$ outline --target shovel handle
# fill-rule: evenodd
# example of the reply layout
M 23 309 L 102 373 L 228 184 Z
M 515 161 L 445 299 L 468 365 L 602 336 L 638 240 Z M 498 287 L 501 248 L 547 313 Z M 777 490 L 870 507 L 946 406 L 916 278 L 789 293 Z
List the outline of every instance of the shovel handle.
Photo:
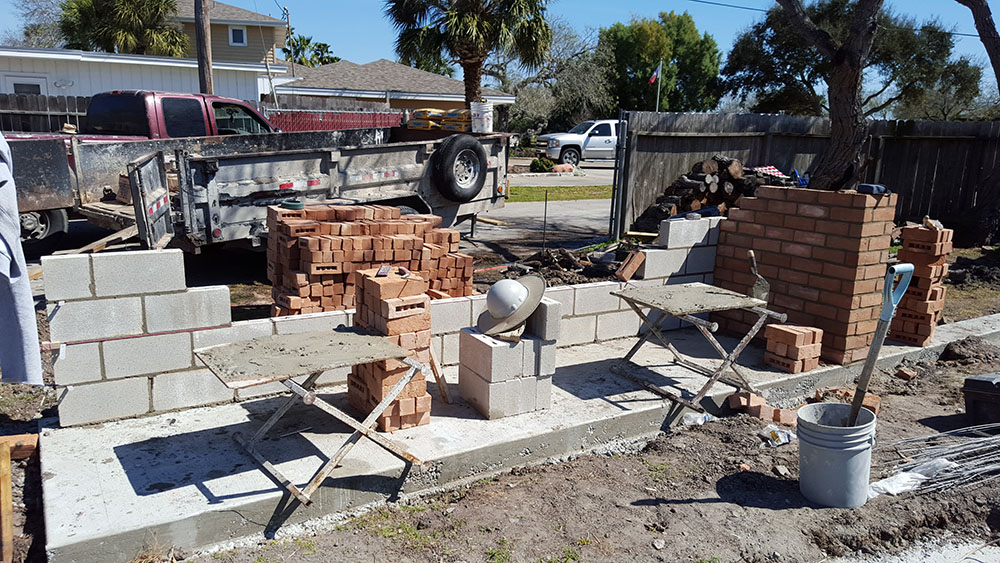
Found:
M 883 307 L 880 314 L 880 320 L 888 322 L 892 319 L 895 310 L 906 291 L 910 283 L 914 270 L 913 264 L 907 263 L 900 263 L 889 267 L 886 274 L 883 290 Z M 893 284 L 895 280 L 896 276 L 902 276 L 898 284 L 893 289 Z

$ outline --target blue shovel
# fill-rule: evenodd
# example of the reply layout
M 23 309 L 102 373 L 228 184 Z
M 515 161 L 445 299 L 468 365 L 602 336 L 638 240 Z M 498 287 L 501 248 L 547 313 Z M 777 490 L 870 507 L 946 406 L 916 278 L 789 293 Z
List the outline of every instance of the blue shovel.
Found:
M 853 399 L 847 427 L 855 426 L 881 348 L 897 306 L 908 288 L 914 269 L 913 263 L 901 263 L 889 267 L 885 278 L 883 290 L 883 305 L 873 340 L 860 376 Z M 901 276 L 900 282 L 893 287 L 896 276 Z

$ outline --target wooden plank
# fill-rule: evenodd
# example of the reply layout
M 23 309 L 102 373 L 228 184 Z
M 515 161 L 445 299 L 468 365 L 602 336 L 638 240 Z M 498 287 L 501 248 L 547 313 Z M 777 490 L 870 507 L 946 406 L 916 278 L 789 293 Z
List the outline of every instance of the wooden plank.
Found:
M 447 383 L 442 374 L 440 373 L 438 364 L 434 356 L 433 348 L 430 352 L 430 366 L 443 401 L 446 404 L 450 404 L 450 400 L 447 389 Z
M 0 436 L 0 442 L 5 443 L 8 447 L 11 459 L 17 460 L 26 459 L 33 455 L 37 448 L 38 438 L 38 433 L 33 434 L 24 434 Z
M 13 563 L 13 503 L 11 477 L 11 456 L 10 445 L 3 441 L 0 445 L 0 557 L 3 563 Z

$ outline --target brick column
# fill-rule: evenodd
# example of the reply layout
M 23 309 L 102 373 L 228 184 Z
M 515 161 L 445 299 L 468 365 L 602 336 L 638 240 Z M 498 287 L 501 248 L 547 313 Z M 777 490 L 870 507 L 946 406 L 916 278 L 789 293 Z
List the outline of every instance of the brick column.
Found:
M 842 365 L 865 358 L 871 344 L 881 305 L 881 294 L 888 256 L 897 194 L 872 196 L 850 192 L 836 192 L 767 186 L 759 188 L 755 198 L 741 197 L 739 208 L 731 210 L 727 221 L 722 222 L 714 274 L 715 285 L 744 293 L 748 292 L 755 279 L 750 271 L 747 249 L 756 253 L 760 274 L 770 282 L 769 308 L 789 315 L 788 323 L 823 328 L 822 360 Z M 714 315 L 723 328 L 744 334 L 756 318 L 752 313 L 734 312 Z

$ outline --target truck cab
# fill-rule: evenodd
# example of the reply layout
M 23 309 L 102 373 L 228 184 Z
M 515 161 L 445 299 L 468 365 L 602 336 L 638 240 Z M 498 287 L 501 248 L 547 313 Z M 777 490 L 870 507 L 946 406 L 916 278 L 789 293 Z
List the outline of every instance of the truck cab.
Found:
M 211 95 L 142 91 L 112 91 L 95 95 L 91 100 L 83 132 L 84 136 L 113 135 L 139 137 L 150 139 L 196 137 L 238 134 L 255 134 L 270 133 L 276 131 L 267 120 L 253 108 L 239 100 Z
M 589 120 L 579 124 L 566 133 L 553 133 L 539 136 L 536 141 L 536 153 L 541 157 L 545 157 L 560 163 L 575 165 L 584 160 L 614 159 L 618 132 L 618 120 Z

